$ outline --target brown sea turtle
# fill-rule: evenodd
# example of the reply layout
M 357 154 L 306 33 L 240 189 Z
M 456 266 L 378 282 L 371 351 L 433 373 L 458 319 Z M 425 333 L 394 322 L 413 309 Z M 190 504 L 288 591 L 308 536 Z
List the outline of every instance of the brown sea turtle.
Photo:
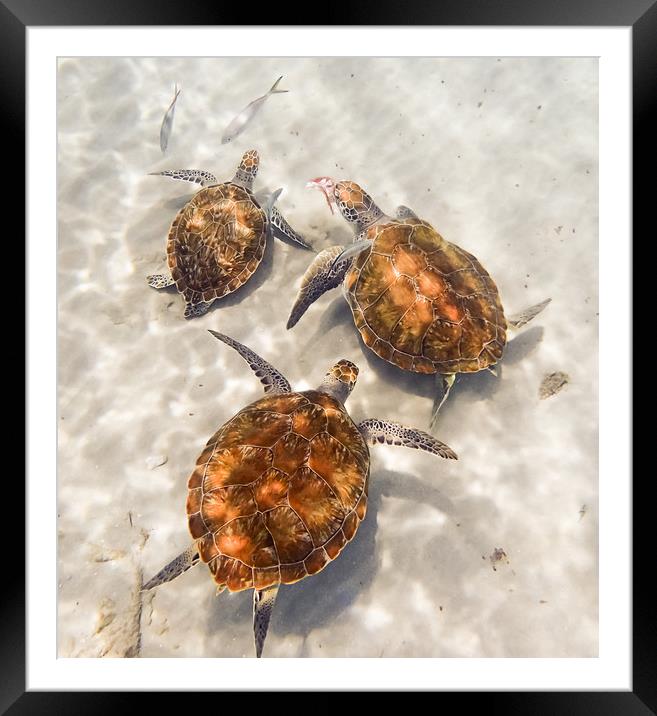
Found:
M 284 237 L 308 249 L 313 249 L 285 220 L 274 204 L 282 189 L 264 198 L 254 195 L 252 187 L 259 167 L 259 156 L 256 150 L 249 150 L 243 156 L 234 178 L 230 182 L 219 183 L 212 173 L 200 170 L 171 170 L 155 173 L 173 179 L 197 184 L 203 186 L 178 213 L 171 224 L 167 244 L 167 261 L 170 274 L 149 275 L 146 280 L 151 287 L 161 289 L 175 284 L 186 303 L 185 318 L 204 315 L 213 301 L 238 289 L 253 275 L 263 258 L 267 237 L 271 234 Z
M 335 245 L 319 253 L 306 272 L 287 325 L 288 329 L 294 326 L 310 305 L 326 291 L 341 284 L 357 327 L 366 345 L 383 359 L 405 370 L 438 375 L 439 387 L 431 421 L 432 425 L 458 373 L 469 373 L 492 368 L 502 358 L 508 328 L 521 328 L 549 304 L 550 299 L 529 308 L 518 315 L 506 318 L 496 284 L 474 256 L 443 238 L 428 222 L 420 220 L 409 207 L 399 206 L 394 218 L 387 216 L 361 187 L 350 181 L 335 182 L 326 176 L 310 182 L 321 187 L 337 206 L 345 219 L 353 225 L 356 235 L 353 244 L 347 248 Z
M 420 449 L 444 458 L 457 459 L 450 447 L 424 432 L 384 420 L 370 419 L 354 424 L 344 405 L 356 382 L 358 368 L 346 359 L 336 362 L 317 389 L 293 393 L 287 378 L 247 347 L 220 333 L 209 332 L 239 352 L 264 385 L 266 396 L 243 408 L 211 437 L 198 459 L 188 482 L 187 517 L 194 543 L 142 587 L 145 591 L 173 579 L 200 561 L 207 563 L 219 591 L 254 589 L 253 616 L 256 656 L 261 654 L 276 594 L 281 584 L 292 584 L 320 571 L 342 551 L 354 536 L 366 513 L 370 457 L 368 444 L 386 443 Z

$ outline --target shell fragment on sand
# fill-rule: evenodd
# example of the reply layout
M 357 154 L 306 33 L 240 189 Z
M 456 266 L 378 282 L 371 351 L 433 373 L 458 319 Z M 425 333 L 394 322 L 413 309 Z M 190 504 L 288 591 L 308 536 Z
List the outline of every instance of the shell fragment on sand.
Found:
M 543 379 L 539 388 L 539 398 L 543 400 L 551 397 L 562 390 L 570 381 L 569 375 L 564 372 L 558 371 L 546 375 Z

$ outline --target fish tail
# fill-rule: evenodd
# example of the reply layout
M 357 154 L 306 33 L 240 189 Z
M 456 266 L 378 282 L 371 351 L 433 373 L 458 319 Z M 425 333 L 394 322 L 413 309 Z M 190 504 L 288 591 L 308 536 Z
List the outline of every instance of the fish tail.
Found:
M 281 90 L 277 89 L 278 83 L 282 80 L 283 76 L 280 76 L 277 80 L 272 86 L 268 93 L 268 94 L 283 93 L 289 92 L 289 90 Z

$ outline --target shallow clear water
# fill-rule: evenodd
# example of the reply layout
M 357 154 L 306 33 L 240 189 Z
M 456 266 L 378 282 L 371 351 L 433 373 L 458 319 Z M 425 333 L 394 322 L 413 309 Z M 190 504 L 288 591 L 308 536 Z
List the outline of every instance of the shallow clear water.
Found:
M 354 421 L 375 416 L 427 428 L 433 399 L 433 378 L 403 373 L 379 360 L 363 346 L 339 290 L 322 296 L 291 332 L 284 326 L 311 253 L 274 240 L 252 281 L 192 322 L 183 319 L 183 299 L 174 291 L 153 291 L 144 276 L 164 270 L 166 233 L 173 217 L 195 188 L 146 174 L 172 168 L 207 169 L 229 180 L 244 150 L 254 147 L 261 155 L 257 189 L 285 188 L 277 206 L 317 250 L 352 240 L 347 224 L 329 212 L 321 193 L 304 189 L 307 180 L 322 174 L 359 181 L 387 212 L 403 202 L 449 239 L 477 256 L 494 277 L 508 314 L 551 296 L 552 304 L 509 343 L 497 379 L 489 373 L 460 377 L 441 413 L 436 435 L 459 452 L 458 463 L 397 447 L 372 447 L 369 513 L 350 546 L 320 574 L 281 590 L 265 647 L 265 656 L 581 657 L 597 655 L 597 60 L 591 59 L 108 59 L 62 59 L 58 69 L 59 375 L 59 656 L 253 656 L 250 592 L 215 597 L 213 582 L 202 565 L 140 600 L 136 586 L 188 545 L 185 482 L 207 438 L 240 408 L 261 396 L 261 385 L 239 356 L 206 332 L 219 329 L 246 344 L 283 371 L 295 388 L 314 387 L 337 358 L 349 358 L 361 367 L 358 383 L 347 404 Z M 287 94 L 272 96 L 245 132 L 230 145 L 220 145 L 222 130 L 243 106 L 266 91 L 281 73 Z M 159 129 L 176 81 L 181 89 L 166 157 L 159 151 Z M 542 380 L 558 370 L 571 379 L 555 396 L 539 399 Z M 492 563 L 496 548 L 507 556 Z

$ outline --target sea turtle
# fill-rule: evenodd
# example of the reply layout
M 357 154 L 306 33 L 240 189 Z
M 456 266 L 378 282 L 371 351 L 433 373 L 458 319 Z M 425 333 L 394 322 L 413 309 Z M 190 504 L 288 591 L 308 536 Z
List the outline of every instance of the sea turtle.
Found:
M 447 241 L 427 222 L 422 220 L 407 206 L 399 206 L 393 218 L 387 216 L 361 187 L 350 181 L 335 182 L 328 177 L 321 177 L 310 183 L 321 187 L 355 230 L 355 241 L 350 247 L 334 246 L 319 253 L 306 271 L 287 325 L 288 329 L 294 326 L 310 305 L 325 292 L 341 284 L 357 327 L 366 345 L 383 359 L 403 369 L 419 373 L 437 374 L 438 390 L 431 421 L 432 426 L 457 374 L 491 369 L 502 357 L 508 328 L 520 328 L 537 315 L 551 300 L 546 300 L 506 319 L 496 284 L 476 258 L 458 246 Z
M 263 258 L 267 236 L 271 233 L 287 238 L 307 249 L 312 249 L 297 232 L 293 230 L 274 205 L 281 189 L 264 199 L 255 195 L 251 189 L 259 167 L 258 151 L 250 150 L 244 154 L 234 177 L 230 182 L 219 183 L 212 173 L 200 170 L 170 170 L 154 173 L 171 179 L 194 183 L 203 186 L 176 215 L 169 230 L 167 246 L 167 261 L 170 274 L 149 275 L 146 280 L 151 287 L 159 289 L 175 284 L 186 301 L 185 318 L 203 315 L 214 300 L 234 291 L 244 284 L 253 274 Z
M 448 446 L 426 433 L 386 420 L 370 419 L 355 424 L 343 406 L 357 380 L 358 368 L 347 359 L 336 362 L 317 389 L 293 393 L 287 378 L 254 352 L 226 335 L 211 331 L 214 336 L 236 350 L 264 384 L 266 396 L 244 407 L 212 436 L 198 459 L 188 482 L 187 517 L 194 543 L 143 586 L 145 591 L 175 578 L 200 561 L 207 563 L 219 591 L 254 589 L 253 620 L 256 655 L 260 658 L 276 594 L 281 584 L 292 584 L 322 570 L 354 536 L 366 513 L 370 457 L 368 444 L 386 443 L 419 449 L 450 460 L 458 457 Z

